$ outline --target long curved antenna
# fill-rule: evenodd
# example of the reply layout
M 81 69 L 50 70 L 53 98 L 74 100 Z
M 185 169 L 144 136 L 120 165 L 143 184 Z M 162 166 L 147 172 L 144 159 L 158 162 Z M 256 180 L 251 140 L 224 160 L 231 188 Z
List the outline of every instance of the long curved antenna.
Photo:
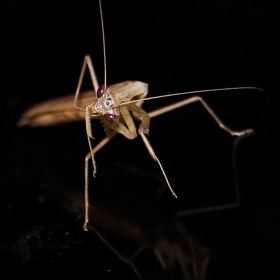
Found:
M 106 55 L 105 38 L 104 24 L 103 17 L 103 12 L 102 7 L 101 0 L 99 0 L 100 15 L 101 23 L 102 32 L 103 46 L 103 50 L 104 66 L 104 85 L 106 89 L 107 81 L 106 64 Z

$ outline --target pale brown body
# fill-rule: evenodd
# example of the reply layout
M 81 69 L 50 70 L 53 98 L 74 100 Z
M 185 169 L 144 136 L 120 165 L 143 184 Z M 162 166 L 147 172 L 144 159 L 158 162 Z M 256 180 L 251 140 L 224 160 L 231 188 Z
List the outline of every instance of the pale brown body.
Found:
M 148 84 L 137 81 L 128 81 L 110 86 L 110 90 L 114 93 L 117 102 L 114 106 L 118 107 L 120 114 L 120 118 L 118 122 L 108 122 L 102 113 L 96 114 L 95 107 L 98 101 L 96 94 L 99 87 L 93 65 L 89 56 L 86 56 L 83 65 L 74 100 L 74 109 L 71 105 L 73 101 L 73 95 L 47 101 L 37 105 L 31 108 L 24 113 L 18 122 L 18 125 L 43 126 L 63 124 L 84 119 L 86 123 L 86 130 L 90 147 L 90 151 L 85 158 L 85 220 L 84 229 L 87 230 L 89 201 L 88 200 L 88 189 L 89 171 L 88 162 L 91 157 L 93 162 L 94 172 L 94 177 L 96 173 L 96 167 L 94 155 L 114 137 L 119 133 L 132 140 L 137 137 L 137 132 L 133 118 L 140 121 L 138 132 L 142 139 L 148 151 L 154 160 L 158 162 L 167 183 L 173 195 L 176 196 L 161 165 L 152 148 L 145 134 L 149 132 L 150 119 L 194 102 L 200 102 L 221 128 L 233 136 L 240 137 L 249 135 L 254 131 L 251 129 L 247 129 L 240 131 L 235 131 L 226 126 L 204 100 L 199 96 L 194 96 L 162 108 L 156 110 L 147 114 L 141 107 L 145 100 L 168 97 L 179 95 L 195 94 L 203 92 L 207 92 L 222 91 L 238 89 L 245 89 L 262 90 L 254 87 L 225 88 L 179 93 L 169 95 L 147 98 Z M 90 138 L 94 139 L 91 129 L 91 120 L 98 119 L 102 122 L 107 136 L 92 149 Z M 80 94 L 80 89 L 87 65 L 89 69 L 94 87 L 94 92 L 90 91 Z
M 194 96 L 152 112 L 147 113 L 141 108 L 144 100 L 154 99 L 179 95 L 197 94 L 204 92 L 210 92 L 223 90 L 244 89 L 248 89 L 261 90 L 254 87 L 246 87 L 204 90 L 192 92 L 185 92 L 163 96 L 147 98 L 147 84 L 140 82 L 126 82 L 120 83 L 107 87 L 106 78 L 106 70 L 104 80 L 105 88 L 109 90 L 114 102 L 107 107 L 106 102 L 103 97 L 98 96 L 99 86 L 90 56 L 85 56 L 76 92 L 74 102 L 74 108 L 68 104 L 73 102 L 69 97 L 58 99 L 44 103 L 23 114 L 17 125 L 45 126 L 61 124 L 83 119 L 86 121 L 86 131 L 90 148 L 90 151 L 85 158 L 85 215 L 84 230 L 88 230 L 89 216 L 89 199 L 88 195 L 89 175 L 89 170 L 88 161 L 92 159 L 94 170 L 94 177 L 96 172 L 96 167 L 94 155 L 116 135 L 119 133 L 130 139 L 135 139 L 139 133 L 151 157 L 158 163 L 171 192 L 176 197 L 175 193 L 171 187 L 166 175 L 145 134 L 149 132 L 150 119 L 194 102 L 200 102 L 221 128 L 233 136 L 240 137 L 248 135 L 252 133 L 252 129 L 247 129 L 240 131 L 235 131 L 226 126 L 219 118 L 206 102 L 199 96 Z M 190 256 L 190 252 L 186 253 L 181 249 L 182 244 L 171 244 L 164 239 L 158 239 L 156 244 L 151 244 L 150 247 L 155 248 L 161 248 L 161 254 L 170 254 L 171 257 L 175 255 L 176 259 L 183 263 L 181 270 L 193 260 Z M 100 119 L 105 129 L 106 137 L 92 149 L 90 138 L 94 139 L 91 127 L 91 119 Z M 82 83 L 86 69 L 89 70 L 94 90 L 83 95 L 80 94 Z M 192 278 L 184 274 L 186 279 L 203 279 L 206 265 L 204 264 L 198 268 L 202 271 L 201 276 L 194 275 Z M 111 115 L 113 111 L 119 119 L 116 121 L 110 122 L 106 116 Z M 102 24 L 103 44 L 105 55 L 105 42 L 104 35 L 103 20 L 101 20 Z M 133 118 L 141 122 L 137 131 Z M 187 243 L 191 244 L 191 236 L 183 237 L 187 239 Z M 89 227 L 93 231 L 102 238 L 96 230 Z M 101 2 L 99 0 L 100 9 L 102 18 Z M 106 61 L 103 66 L 106 68 Z
M 38 127 L 64 125 L 74 122 L 79 121 L 85 121 L 85 113 L 82 111 L 73 109 L 74 94 L 65 96 L 56 98 L 46 101 L 37 104 L 31 107 L 23 113 L 17 124 L 20 127 L 27 125 L 31 127 Z M 148 84 L 140 82 L 125 81 L 125 82 L 116 84 L 109 87 L 114 91 L 119 91 L 119 87 L 124 89 L 120 97 L 129 102 L 129 97 L 131 93 L 132 87 L 139 90 L 136 92 L 140 92 L 140 98 L 144 98 L 147 94 Z M 82 108 L 86 108 L 87 105 L 97 101 L 97 99 L 94 90 L 83 91 L 80 97 L 77 105 Z M 135 105 L 141 107 L 144 101 L 140 101 Z M 120 98 L 117 96 L 118 100 L 121 102 Z M 93 120 L 96 117 L 92 117 Z

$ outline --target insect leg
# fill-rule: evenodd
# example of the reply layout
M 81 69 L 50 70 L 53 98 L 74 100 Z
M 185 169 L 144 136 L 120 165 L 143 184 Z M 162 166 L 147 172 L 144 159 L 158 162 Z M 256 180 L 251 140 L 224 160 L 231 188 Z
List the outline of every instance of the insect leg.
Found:
M 195 102 L 200 102 L 204 107 L 217 123 L 221 129 L 225 130 L 227 132 L 232 136 L 242 136 L 251 134 L 254 131 L 251 129 L 247 129 L 240 131 L 235 131 L 231 129 L 225 125 L 211 108 L 202 98 L 198 96 L 194 96 L 194 97 L 189 98 L 173 104 L 154 111 L 149 113 L 148 114 L 150 118 L 152 118 L 168 112 L 184 106 Z
M 86 155 L 85 160 L 85 219 L 83 228 L 86 232 L 87 230 L 87 225 L 89 221 L 89 216 L 88 212 L 89 204 L 88 194 L 89 176 L 89 168 L 88 163 L 89 159 L 92 159 L 93 160 L 94 172 L 96 172 L 96 166 L 94 158 L 94 154 L 98 151 L 104 146 L 116 135 L 117 135 L 117 132 L 113 131 L 112 133 L 108 135 L 92 149 L 91 147 L 91 143 L 90 145 L 91 151 Z M 90 139 L 89 142 L 90 143 Z
M 143 132 L 139 133 L 142 138 L 143 141 L 147 149 L 151 156 L 158 164 L 163 174 L 167 184 L 170 190 L 175 197 L 176 199 L 177 197 L 177 196 L 175 192 L 173 190 L 166 175 L 164 170 L 159 160 L 155 154 L 155 153 L 150 143 L 145 135 L 144 135 Z
M 177 196 L 173 190 L 171 186 L 163 168 L 152 147 L 150 143 L 145 135 L 149 130 L 150 118 L 149 116 L 143 109 L 132 103 L 127 105 L 128 109 L 130 110 L 137 115 L 137 116 L 141 121 L 138 131 L 139 135 L 141 136 L 144 143 L 147 149 L 151 156 L 158 164 L 163 174 L 169 188 L 173 195 L 177 198 Z M 125 106 L 121 107 L 124 108 L 124 107 Z
M 86 67 L 88 67 L 90 74 L 95 93 L 97 92 L 99 86 L 98 83 L 94 68 L 93 64 L 89 55 L 88 55 L 84 57 L 84 59 L 77 87 L 75 95 L 74 104 L 74 108 L 78 109 L 79 110 L 84 111 L 86 110 L 77 106 L 78 99 L 80 92 L 81 87 L 86 69 Z

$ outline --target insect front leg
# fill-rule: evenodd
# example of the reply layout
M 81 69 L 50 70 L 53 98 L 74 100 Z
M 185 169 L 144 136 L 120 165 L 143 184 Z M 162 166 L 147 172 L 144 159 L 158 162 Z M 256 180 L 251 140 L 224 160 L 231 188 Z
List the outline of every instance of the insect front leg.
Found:
M 134 103 L 130 104 L 127 105 L 128 109 L 132 111 L 135 115 L 135 117 L 139 119 L 141 122 L 139 127 L 138 132 L 140 135 L 144 133 L 144 134 L 148 134 L 149 133 L 150 119 L 149 115 L 141 108 Z

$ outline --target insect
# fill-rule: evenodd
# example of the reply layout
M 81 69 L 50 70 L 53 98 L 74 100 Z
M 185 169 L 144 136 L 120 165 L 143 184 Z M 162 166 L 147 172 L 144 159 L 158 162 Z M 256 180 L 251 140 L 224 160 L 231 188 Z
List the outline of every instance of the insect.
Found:
M 48 106 L 48 114 L 43 113 L 46 104 L 42 104 L 42 107 L 37 107 L 23 115 L 18 124 L 22 125 L 26 124 L 41 125 L 55 124 L 61 122 L 67 122 L 83 118 L 85 119 L 87 137 L 89 145 L 90 151 L 85 158 L 85 217 L 84 230 L 87 230 L 89 205 L 88 198 L 89 174 L 89 161 L 91 158 L 93 165 L 93 176 L 97 175 L 96 164 L 94 157 L 97 152 L 119 133 L 132 140 L 136 138 L 139 133 L 151 157 L 158 163 L 167 184 L 172 194 L 177 197 L 175 192 L 172 188 L 167 176 L 146 135 L 149 133 L 150 119 L 166 113 L 189 104 L 197 102 L 201 104 L 220 127 L 232 136 L 240 137 L 248 135 L 252 133 L 253 129 L 245 129 L 241 131 L 235 131 L 226 126 L 206 102 L 199 96 L 194 96 L 196 94 L 208 92 L 238 90 L 244 89 L 251 90 L 262 90 L 255 87 L 235 87 L 184 92 L 153 97 L 147 97 L 148 89 L 148 84 L 137 81 L 128 81 L 108 86 L 107 84 L 106 61 L 105 36 L 101 0 L 99 0 L 99 6 L 100 10 L 103 42 L 104 74 L 104 84 L 99 86 L 92 61 L 89 55 L 85 56 L 82 67 L 74 99 L 74 107 L 77 111 L 75 112 L 69 110 L 68 105 L 69 98 L 53 101 L 61 103 L 59 108 L 52 107 Z M 193 96 L 176 103 L 172 104 L 149 113 L 145 112 L 142 107 L 144 101 L 162 98 L 169 98 L 175 96 L 181 96 L 193 94 Z M 98 119 L 102 122 L 106 132 L 106 137 L 94 147 L 92 147 L 91 139 L 94 139 L 94 134 L 92 133 L 91 120 Z M 94 90 L 94 94 L 91 92 L 87 93 L 85 97 L 81 94 L 81 88 L 85 73 L 88 68 Z M 140 124 L 137 130 L 133 119 L 140 121 Z M 65 101 L 64 105 L 61 104 Z
M 146 173 L 130 165 L 121 164 L 110 172 L 117 179 L 113 184 L 108 180 L 97 179 L 95 185 L 97 190 L 100 186 L 104 191 L 100 192 L 96 190 L 94 194 L 89 197 L 90 201 L 88 231 L 93 232 L 109 247 L 118 258 L 133 268 L 135 274 L 141 279 L 151 279 L 150 275 L 145 275 L 145 264 L 153 265 L 153 273 L 164 273 L 164 277 L 153 277 L 159 279 L 174 278 L 188 280 L 203 280 L 207 271 L 207 267 L 209 260 L 209 245 L 201 235 L 194 234 L 194 227 L 189 225 L 193 220 L 187 218 L 193 214 L 204 213 L 208 226 L 213 221 L 210 212 L 232 208 L 237 206 L 239 202 L 239 197 L 237 183 L 235 185 L 236 201 L 227 204 L 177 212 L 172 206 L 165 211 L 167 197 L 153 193 L 148 198 L 143 189 L 143 185 L 160 187 L 164 181 L 160 176 L 153 177 L 153 173 Z M 56 184 L 53 179 L 46 189 L 53 194 L 59 205 L 72 214 L 82 222 L 84 215 L 84 200 L 82 191 L 77 191 L 59 180 Z M 201 225 L 208 235 L 207 227 L 200 218 L 194 217 L 196 231 Z M 232 157 L 229 161 L 235 163 L 235 149 L 238 143 L 234 142 Z M 192 182 L 187 178 L 188 186 Z M 131 193 L 127 192 L 134 185 Z M 106 170 L 100 172 L 106 175 Z M 212 234 L 215 229 L 211 227 Z M 170 201 L 176 203 L 175 199 Z M 234 176 L 237 182 L 235 171 Z
M 172 194 L 177 198 L 176 194 L 172 188 L 165 172 L 146 135 L 149 131 L 150 119 L 194 102 L 200 102 L 221 128 L 233 136 L 239 137 L 253 133 L 253 129 L 247 129 L 240 131 L 235 131 L 226 126 L 219 118 L 206 102 L 200 96 L 193 96 L 182 101 L 154 111 L 148 114 L 141 108 L 144 101 L 154 99 L 181 95 L 194 94 L 214 91 L 240 89 L 259 89 L 254 87 L 225 88 L 221 89 L 213 89 L 200 91 L 186 92 L 169 95 L 153 97 L 146 97 L 148 92 L 148 84 L 137 81 L 129 81 L 113 85 L 109 87 L 107 84 L 106 61 L 105 35 L 103 19 L 103 14 L 101 0 L 99 0 L 99 4 L 101 20 L 103 44 L 104 72 L 104 84 L 99 86 L 92 61 L 89 55 L 85 56 L 80 75 L 76 91 L 74 102 L 74 108 L 81 111 L 85 112 L 85 116 L 86 130 L 90 151 L 85 158 L 85 217 L 84 230 L 87 230 L 89 201 L 88 203 L 88 162 L 91 158 L 93 165 L 93 175 L 95 178 L 96 170 L 96 164 L 94 155 L 118 133 L 122 134 L 127 138 L 131 140 L 137 138 L 137 132 L 133 117 L 140 122 L 138 133 L 141 137 L 143 142 L 154 161 L 158 163 L 166 182 Z M 81 87 L 85 72 L 88 67 L 95 94 L 95 100 L 84 108 L 82 108 L 77 105 Z M 107 136 L 96 146 L 93 148 L 90 139 L 94 139 L 91 127 L 91 118 L 99 118 L 107 132 Z

